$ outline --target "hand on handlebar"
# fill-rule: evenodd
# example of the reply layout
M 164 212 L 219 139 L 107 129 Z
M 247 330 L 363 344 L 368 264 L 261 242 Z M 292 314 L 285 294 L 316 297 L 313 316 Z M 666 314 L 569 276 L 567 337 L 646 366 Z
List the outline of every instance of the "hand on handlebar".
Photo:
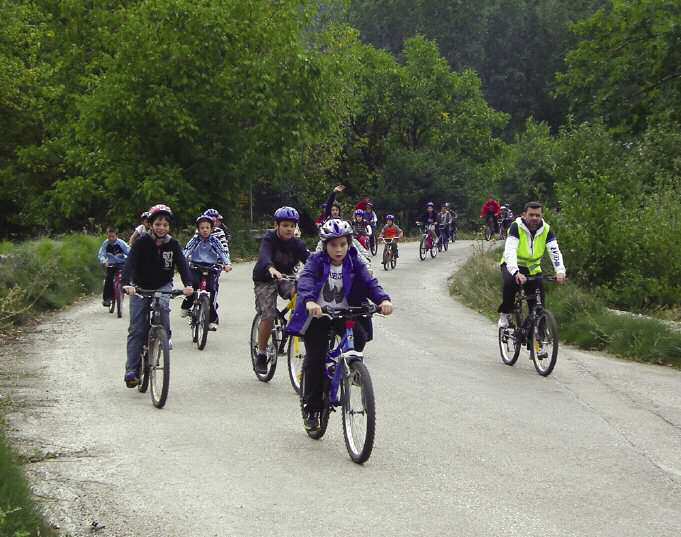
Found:
M 308 314 L 313 316 L 313 317 L 317 318 L 321 317 L 323 313 L 322 310 L 321 306 L 317 303 L 312 301 L 308 301 L 306 304 L 306 308 L 308 312 Z
M 186 286 L 182 291 L 185 296 L 191 296 L 194 292 L 194 290 L 192 286 Z
M 391 315 L 393 311 L 393 307 L 392 303 L 388 300 L 386 300 L 380 303 L 379 305 L 379 309 L 382 314 L 386 316 Z
M 232 270 L 232 266 L 230 265 L 226 265 L 223 267 L 223 271 L 226 272 L 230 272 Z
M 135 287 L 133 286 L 127 285 L 129 286 L 123 286 L 122 288 L 125 293 L 130 296 L 134 296 L 136 292 L 135 291 Z
M 517 272 L 515 276 L 515 280 L 517 284 L 522 285 L 524 285 L 527 281 L 527 277 L 521 273 L 519 272 Z
M 282 273 L 277 270 L 273 267 L 269 267 L 268 270 L 273 279 L 280 280 L 283 278 L 283 277 Z
M 564 284 L 566 281 L 566 275 L 563 273 L 557 273 L 555 277 L 555 279 L 556 283 L 560 284 Z

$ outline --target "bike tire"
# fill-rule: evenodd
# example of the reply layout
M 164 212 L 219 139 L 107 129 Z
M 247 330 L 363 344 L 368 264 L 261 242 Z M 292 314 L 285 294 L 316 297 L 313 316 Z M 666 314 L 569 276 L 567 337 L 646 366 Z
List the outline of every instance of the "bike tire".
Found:
M 383 263 L 384 270 L 388 271 L 389 269 L 390 261 L 391 257 L 386 245 L 384 249 L 383 256 L 382 265 Z
M 378 243 L 375 239 L 374 233 L 370 238 L 370 249 L 372 256 L 376 256 L 377 255 L 378 247 Z
M 397 258 L 393 255 L 390 262 L 392 270 L 393 269 L 395 269 L 397 264 Z
M 140 393 L 146 393 L 149 385 L 149 373 L 148 350 L 141 355 L 140 360 L 140 366 L 139 383 L 137 387 Z
M 268 367 L 267 372 L 263 374 L 256 372 L 255 363 L 257 351 L 258 333 L 258 329 L 261 318 L 260 314 L 256 314 L 253 320 L 250 339 L 251 357 L 253 371 L 259 381 L 264 382 L 269 382 L 273 377 L 275 373 L 277 363 L 276 356 L 278 353 L 279 343 L 274 335 L 276 333 L 274 328 L 267 347 L 274 345 L 275 350 L 273 360 L 268 355 Z
M 489 226 L 487 226 L 484 233 L 484 237 L 486 241 L 490 241 L 492 237 L 493 234 Z
M 117 318 L 122 318 L 122 309 L 123 295 L 120 289 L 120 288 L 115 292 L 116 300 L 116 310 Z
M 210 305 L 208 296 L 202 295 L 199 300 L 199 309 L 197 327 L 197 346 L 199 350 L 203 350 L 206 346 L 210 322 Z
M 343 429 L 346 447 L 351 459 L 358 464 L 362 464 L 368 460 L 373 449 L 375 434 L 376 415 L 374 391 L 369 371 L 361 360 L 354 360 L 348 364 L 348 373 L 342 385 L 342 415 Z M 364 435 L 360 435 L 355 427 L 357 414 L 364 415 L 366 423 Z M 359 400 L 356 405 L 352 400 L 354 393 L 359 391 Z M 357 410 L 355 406 L 361 407 L 362 410 Z
M 419 256 L 422 261 L 426 259 L 427 252 L 428 250 L 426 247 L 426 238 L 424 235 L 421 239 L 419 247 Z
M 111 301 L 109 307 L 109 313 L 113 314 L 115 310 L 115 296 L 111 298 Z
M 303 338 L 298 336 L 290 336 L 287 353 L 288 370 L 290 382 L 296 394 L 300 395 L 301 391 L 302 373 L 302 368 L 306 354 L 305 346 Z
M 149 338 L 149 380 L 151 399 L 155 407 L 160 409 L 164 407 L 166 403 L 169 391 L 170 375 L 170 352 L 167 332 L 162 328 L 157 328 L 154 333 Z
M 435 258 L 437 255 L 438 251 L 436 247 L 434 246 L 430 248 L 430 254 L 431 258 Z
M 512 367 L 517 361 L 520 353 L 521 343 L 518 339 L 518 330 L 509 327 L 508 329 L 499 328 L 498 335 L 500 356 L 503 363 Z
M 555 319 L 550 311 L 544 310 L 540 316 L 536 320 L 532 330 L 530 350 L 530 357 L 534 364 L 537 373 L 545 377 L 551 374 L 555 367 L 557 361 L 559 345 L 558 327 Z M 552 341 L 550 354 L 549 352 L 545 358 L 540 358 L 536 351 L 537 349 L 536 345 L 538 341 L 537 336 L 543 330 L 544 335 L 542 339 L 546 339 L 547 330 L 551 337 Z
M 200 318 L 198 304 L 194 303 L 191 308 L 189 316 L 190 316 L 190 327 L 192 338 L 192 343 L 197 343 L 199 338 L 199 320 Z

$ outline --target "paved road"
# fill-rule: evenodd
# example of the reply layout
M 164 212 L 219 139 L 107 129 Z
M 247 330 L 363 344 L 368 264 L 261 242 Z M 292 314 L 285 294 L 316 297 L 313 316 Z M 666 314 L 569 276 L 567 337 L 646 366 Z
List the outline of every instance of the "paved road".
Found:
M 72 536 L 91 535 L 88 526 L 94 520 L 105 527 L 97 535 L 134 536 L 404 536 L 437 535 L 476 536 L 681 536 L 681 375 L 677 371 L 615 360 L 599 355 L 563 348 L 554 374 L 548 380 L 538 376 L 524 353 L 514 369 L 503 365 L 498 358 L 495 325 L 449 298 L 445 280 L 470 252 L 471 243 L 462 242 L 438 259 L 418 262 L 415 245 L 404 245 L 398 270 L 378 275 L 397 306 L 393 317 L 377 320 L 376 338 L 367 351 L 367 360 L 374 382 L 378 408 L 377 435 L 373 455 L 364 467 L 351 463 L 346 453 L 337 415 L 322 442 L 308 439 L 303 430 L 297 403 L 283 366 L 269 385 L 258 382 L 250 369 L 247 340 L 254 307 L 249 265 L 243 264 L 221 279 L 222 324 L 203 353 L 193 349 L 178 311 L 173 311 L 174 343 L 171 393 L 165 410 L 154 410 L 148 396 L 125 388 L 122 379 L 127 316 L 117 321 L 94 301 L 79 305 L 42 326 L 36 336 L 2 359 L 3 366 L 20 370 L 2 381 L 21 404 L 10 420 L 13 433 L 37 462 L 27 465 L 36 493 L 43 497 L 53 519 Z

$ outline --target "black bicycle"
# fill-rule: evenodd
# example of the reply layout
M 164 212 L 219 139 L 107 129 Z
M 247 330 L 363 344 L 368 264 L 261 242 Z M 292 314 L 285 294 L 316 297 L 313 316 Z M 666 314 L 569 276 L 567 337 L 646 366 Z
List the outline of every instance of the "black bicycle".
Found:
M 559 344 L 558 327 L 555 319 L 552 313 L 543 306 L 540 288 L 535 289 L 535 307 L 522 307 L 529 300 L 523 285 L 516 295 L 514 308 L 508 328 L 499 328 L 499 346 L 502 362 L 512 367 L 517 361 L 522 346 L 526 346 L 530 354 L 530 358 L 533 362 L 536 370 L 541 376 L 548 376 L 553 370 L 557 362 Z M 545 281 L 555 281 L 555 277 L 548 277 L 536 276 L 527 278 L 528 282 L 544 280 Z M 523 309 L 527 311 L 523 319 Z
M 396 268 L 397 262 L 397 244 L 395 238 L 383 238 L 381 239 L 384 243 L 384 247 L 382 259 L 382 263 L 385 271 Z
M 353 326 L 359 317 L 370 317 L 379 310 L 374 304 L 340 310 L 334 310 L 326 307 L 322 308 L 323 313 L 332 320 L 341 319 L 345 321 L 341 329 L 332 322 L 329 352 L 325 356 L 324 369 L 323 406 L 320 416 L 319 428 L 305 430 L 312 439 L 321 439 L 326 432 L 330 413 L 338 407 L 342 408 L 343 431 L 347 450 L 354 463 L 363 464 L 370 456 L 374 445 L 376 418 L 375 400 L 372 382 L 361 353 L 354 350 Z M 306 413 L 301 393 L 300 406 L 304 422 Z M 304 387 L 305 376 L 303 371 L 302 383 Z
M 139 392 L 145 393 L 150 385 L 152 402 L 156 408 L 163 408 L 168 396 L 170 376 L 170 357 L 169 336 L 161 321 L 161 298 L 165 296 L 174 298 L 183 294 L 183 290 L 177 289 L 170 291 L 148 290 L 135 287 L 135 293 L 143 299 L 152 300 L 149 309 L 149 327 L 146 342 L 142 350 L 139 374 L 140 381 L 138 385 Z
M 210 330 L 210 311 L 211 307 L 210 302 L 209 279 L 215 277 L 215 274 L 219 274 L 223 267 L 221 264 L 203 264 L 189 263 L 192 270 L 200 271 L 201 275 L 198 288 L 195 290 L 194 301 L 191 308 L 189 318 L 190 328 L 192 335 L 192 339 L 200 351 L 206 347 L 208 333 Z
M 376 235 L 376 226 L 372 224 L 369 224 L 371 230 L 371 234 L 369 237 L 369 249 L 372 255 L 372 256 L 376 256 L 378 251 L 378 241 Z

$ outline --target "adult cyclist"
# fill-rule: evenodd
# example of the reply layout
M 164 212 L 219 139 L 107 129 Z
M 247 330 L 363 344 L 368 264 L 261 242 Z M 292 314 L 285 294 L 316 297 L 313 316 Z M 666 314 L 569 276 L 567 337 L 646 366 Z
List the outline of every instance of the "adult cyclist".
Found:
M 521 217 L 517 218 L 511 225 L 500 264 L 503 284 L 502 303 L 499 308 L 500 315 L 498 325 L 501 329 L 509 326 L 514 306 L 515 296 L 521 285 L 525 286 L 528 297 L 528 305 L 532 308 L 535 302 L 534 298 L 536 289 L 540 289 L 543 301 L 544 292 L 541 279 L 530 281 L 526 278 L 541 275 L 541 260 L 547 249 L 555 271 L 557 283 L 564 284 L 566 271 L 556 237 L 549 225 L 543 219 L 543 205 L 537 201 L 526 203 Z
M 483 204 L 480 215 L 480 218 L 484 218 L 488 227 L 493 232 L 491 234 L 498 233 L 497 217 L 499 216 L 501 207 L 497 200 L 495 200 L 493 194 L 489 193 L 487 201 Z

